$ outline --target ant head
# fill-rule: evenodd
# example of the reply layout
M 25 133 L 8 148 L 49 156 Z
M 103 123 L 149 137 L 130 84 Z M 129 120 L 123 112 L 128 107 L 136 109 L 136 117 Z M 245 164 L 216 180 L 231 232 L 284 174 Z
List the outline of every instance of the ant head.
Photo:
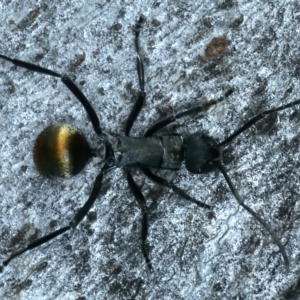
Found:
M 216 143 L 213 139 L 208 136 L 200 133 L 196 133 L 189 136 L 186 140 L 186 157 L 185 159 L 186 167 L 189 172 L 199 174 L 204 173 L 208 173 L 218 168 L 214 161 L 221 160 L 221 152 Z
M 92 150 L 85 137 L 76 127 L 68 124 L 55 124 L 47 127 L 39 134 L 35 142 L 33 150 L 33 157 L 35 165 L 40 173 L 47 177 L 70 177 L 79 173 L 85 166 L 91 157 L 95 156 L 95 152 Z

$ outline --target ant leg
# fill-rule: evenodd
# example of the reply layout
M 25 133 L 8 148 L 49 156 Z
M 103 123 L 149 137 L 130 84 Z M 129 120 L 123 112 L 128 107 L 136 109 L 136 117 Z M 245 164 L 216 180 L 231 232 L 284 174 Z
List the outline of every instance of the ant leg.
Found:
M 66 226 L 66 227 L 61 228 L 51 233 L 40 238 L 26 246 L 26 247 L 11 254 L 8 259 L 6 259 L 3 263 L 4 266 L 8 265 L 11 260 L 30 250 L 31 250 L 47 242 L 64 233 L 71 228 L 70 226 Z
M 190 109 L 174 115 L 172 115 L 155 123 L 148 129 L 144 135 L 146 137 L 152 136 L 154 133 L 166 126 L 170 124 L 183 117 L 195 114 L 200 114 L 198 113 L 204 114 L 209 109 L 213 106 L 222 101 L 233 93 L 233 90 L 230 90 L 225 93 L 224 97 L 222 97 L 216 100 L 206 101 L 200 106 Z
M 44 74 L 56 77 L 61 79 L 61 80 L 65 85 L 73 94 L 80 102 L 83 106 L 88 114 L 95 131 L 97 135 L 101 135 L 102 133 L 99 120 L 97 115 L 93 108 L 87 99 L 81 91 L 77 86 L 70 78 L 65 75 L 62 75 L 56 72 L 50 70 L 31 63 L 16 59 L 13 59 L 3 55 L 0 55 L 0 59 L 1 58 L 10 62 L 19 67 L 25 68 L 25 69 Z
M 78 211 L 74 217 L 71 221 L 68 226 L 59 229 L 51 233 L 40 238 L 29 244 L 24 248 L 13 253 L 3 263 L 4 266 L 8 265 L 11 260 L 17 257 L 26 252 L 46 243 L 51 240 L 71 229 L 75 229 L 82 220 L 85 217 L 97 198 L 100 191 L 104 170 L 103 168 L 96 178 L 91 194 L 86 202 Z
M 240 128 L 222 142 L 218 144 L 218 147 L 220 147 L 224 146 L 229 143 L 240 134 L 249 128 L 257 122 L 262 119 L 266 116 L 272 113 L 273 113 L 287 109 L 299 104 L 300 104 L 300 100 L 297 100 L 287 104 L 273 109 L 267 110 L 253 117 Z
M 175 185 L 171 183 L 170 183 L 165 179 L 161 177 L 156 175 L 157 174 L 152 173 L 150 169 L 146 167 L 141 167 L 141 169 L 148 178 L 155 183 L 162 186 L 167 187 L 173 190 L 173 192 L 184 199 L 193 203 L 194 203 L 200 207 L 208 209 L 209 209 L 213 208 L 211 206 L 201 202 L 189 196 L 186 192 Z
M 285 249 L 280 240 L 276 234 L 268 224 L 253 210 L 244 203 L 241 197 L 231 181 L 225 168 L 220 162 L 216 162 L 217 165 L 223 175 L 225 179 L 228 184 L 231 191 L 239 204 L 253 216 L 265 229 L 272 237 L 279 249 L 283 257 L 287 272 L 289 269 L 289 260 L 286 253 Z
M 132 175 L 128 172 L 127 173 L 127 179 L 130 190 L 136 199 L 141 209 L 142 213 L 142 232 L 141 236 L 142 240 L 142 252 L 149 270 L 151 270 L 152 266 L 149 258 L 147 249 L 146 244 L 146 242 L 148 234 L 148 227 L 149 229 L 148 220 L 148 215 L 145 198 L 144 197 L 140 190 L 133 179 Z
M 125 127 L 125 135 L 128 136 L 133 124 L 141 110 L 146 96 L 144 89 L 144 72 L 143 61 L 140 55 L 139 48 L 139 42 L 138 40 L 141 27 L 142 24 L 144 20 L 141 16 L 135 27 L 135 46 L 136 50 L 137 68 L 139 83 L 140 90 L 138 94 L 138 97 L 128 117 Z

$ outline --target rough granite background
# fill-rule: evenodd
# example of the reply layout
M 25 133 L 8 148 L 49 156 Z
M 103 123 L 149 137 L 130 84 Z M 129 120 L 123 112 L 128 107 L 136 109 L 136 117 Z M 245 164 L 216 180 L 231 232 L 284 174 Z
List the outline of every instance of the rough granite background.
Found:
M 14 260 L 0 272 L 0 299 L 75 299 L 171 299 L 300 299 L 300 207 L 299 203 L 300 183 L 299 157 L 300 133 L 300 107 L 296 106 L 262 121 L 233 141 L 225 150 L 224 161 L 230 176 L 246 203 L 271 224 L 285 246 L 291 265 L 287 274 L 280 252 L 269 235 L 235 200 L 221 174 L 217 172 L 203 176 L 189 174 L 185 169 L 166 173 L 167 178 L 186 190 L 192 196 L 213 206 L 214 215 L 183 200 L 168 190 L 154 185 L 138 171 L 133 172 L 134 177 L 146 197 L 150 210 L 149 250 L 154 270 L 151 274 L 145 265 L 140 246 L 141 213 L 136 201 L 128 189 L 123 170 L 116 170 L 105 177 L 101 194 L 94 207 L 78 228 L 37 249 Z M 150 124 L 163 117 L 199 105 L 207 99 L 217 99 L 233 88 L 235 93 L 208 111 L 206 117 L 194 116 L 183 119 L 168 127 L 168 131 L 182 134 L 205 132 L 220 142 L 247 120 L 259 112 L 299 99 L 300 81 L 300 1 L 149 1 L 39 0 L 2 0 L 0 4 L 0 54 L 28 61 L 70 76 L 80 87 L 98 113 L 103 131 L 121 134 L 127 117 L 136 98 L 138 89 L 132 28 L 141 14 L 145 19 L 140 38 L 141 52 L 144 58 L 147 96 L 143 109 L 131 132 L 132 136 L 141 136 Z M 75 124 L 85 133 L 93 147 L 100 143 L 81 104 L 58 79 L 24 70 L 0 60 L 0 261 L 6 259 L 10 253 L 39 237 L 68 224 L 74 214 L 89 196 L 94 180 L 100 169 L 100 159 L 93 160 L 80 175 L 68 180 L 47 180 L 38 173 L 33 163 L 31 152 L 35 138 L 41 130 L 51 123 L 64 122 Z M 211 57 L 204 51 L 214 38 L 220 38 L 221 57 Z

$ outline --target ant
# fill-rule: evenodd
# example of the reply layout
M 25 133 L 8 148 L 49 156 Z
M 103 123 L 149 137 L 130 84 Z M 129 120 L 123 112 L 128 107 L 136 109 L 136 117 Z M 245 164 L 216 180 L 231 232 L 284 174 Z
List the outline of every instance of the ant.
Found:
M 135 39 L 136 61 L 139 86 L 138 97 L 128 117 L 124 131 L 125 135 L 109 135 L 102 132 L 97 114 L 85 96 L 72 80 L 66 76 L 34 64 L 0 55 L 0 58 L 10 62 L 19 67 L 59 78 L 80 102 L 86 110 L 94 129 L 102 144 L 101 150 L 92 149 L 83 134 L 74 126 L 67 124 L 59 124 L 51 125 L 42 131 L 37 138 L 34 146 L 33 155 L 35 164 L 40 173 L 47 177 L 68 177 L 73 176 L 80 172 L 92 157 L 98 156 L 102 158 L 102 167 L 95 180 L 93 188 L 88 199 L 75 215 L 68 225 L 39 238 L 25 247 L 13 253 L 2 263 L 5 267 L 10 261 L 26 252 L 46 243 L 70 230 L 75 229 L 88 213 L 100 193 L 103 176 L 115 168 L 125 168 L 128 185 L 140 208 L 142 216 L 141 233 L 141 249 L 148 268 L 152 269 L 146 242 L 148 234 L 148 210 L 144 196 L 129 171 L 133 168 L 139 168 L 150 180 L 159 185 L 169 188 L 176 194 L 186 200 L 194 203 L 200 207 L 211 210 L 211 206 L 189 196 L 186 192 L 164 178 L 153 173 L 152 169 L 179 170 L 185 160 L 185 167 L 189 172 L 199 174 L 207 173 L 217 169 L 222 173 L 230 189 L 238 203 L 253 216 L 272 237 L 281 252 L 287 271 L 289 267 L 289 260 L 284 247 L 276 234 L 268 224 L 256 212 L 246 205 L 233 184 L 222 162 L 222 150 L 238 136 L 253 125 L 268 115 L 287 109 L 300 104 L 300 99 L 279 107 L 264 111 L 253 117 L 223 141 L 217 143 L 213 138 L 201 133 L 196 133 L 186 136 L 171 133 L 162 135 L 155 135 L 159 130 L 183 117 L 203 113 L 232 94 L 234 90 L 229 90 L 224 97 L 217 100 L 206 101 L 200 106 L 172 115 L 153 124 L 142 137 L 129 137 L 131 128 L 140 112 L 146 96 L 144 88 L 144 69 L 143 62 L 139 49 L 139 34 L 144 20 L 141 16 L 135 26 Z

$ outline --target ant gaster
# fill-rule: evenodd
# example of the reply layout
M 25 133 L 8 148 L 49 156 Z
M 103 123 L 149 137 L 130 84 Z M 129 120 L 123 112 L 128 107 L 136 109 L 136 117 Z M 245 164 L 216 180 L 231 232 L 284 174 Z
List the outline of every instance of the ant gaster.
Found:
M 180 170 L 183 160 L 189 172 L 198 174 L 205 173 L 218 169 L 223 175 L 231 191 L 239 204 L 251 214 L 273 238 L 281 253 L 287 269 L 289 268 L 289 261 L 284 247 L 276 234 L 267 223 L 258 214 L 245 204 L 228 175 L 222 161 L 222 149 L 243 132 L 268 115 L 300 104 L 300 100 L 272 109 L 264 111 L 252 118 L 222 142 L 218 143 L 212 138 L 200 133 L 183 136 L 176 134 L 155 135 L 159 130 L 183 117 L 206 112 L 210 108 L 225 99 L 207 101 L 199 106 L 168 117 L 153 124 L 145 133 L 143 137 L 130 137 L 129 134 L 133 124 L 141 110 L 146 95 L 144 89 L 144 74 L 143 61 L 140 55 L 139 46 L 139 34 L 143 20 L 141 16 L 135 27 L 135 43 L 138 79 L 140 88 L 137 99 L 128 117 L 125 127 L 125 135 L 108 136 L 102 132 L 98 116 L 85 96 L 72 80 L 66 76 L 30 63 L 0 55 L 1 58 L 10 62 L 17 66 L 30 70 L 59 78 L 81 103 L 85 109 L 92 123 L 94 130 L 102 142 L 104 150 L 102 167 L 96 179 L 91 193 L 88 199 L 75 215 L 68 225 L 39 238 L 22 249 L 11 254 L 3 263 L 5 265 L 25 252 L 35 248 L 78 226 L 89 211 L 100 193 L 103 176 L 115 168 L 125 168 L 127 175 L 127 181 L 130 190 L 136 199 L 142 213 L 141 236 L 141 247 L 148 269 L 152 268 L 146 244 L 148 232 L 148 210 L 144 196 L 130 173 L 131 168 L 139 168 L 151 180 L 157 184 L 171 189 L 176 194 L 202 208 L 211 209 L 208 205 L 192 198 L 186 192 L 167 180 L 153 173 L 153 169 Z M 89 160 L 98 153 L 90 147 L 84 136 L 76 127 L 66 124 L 56 124 L 48 127 L 41 132 L 35 143 L 33 154 L 37 169 L 44 175 L 50 177 L 54 176 L 67 177 L 72 176 L 81 171 Z M 226 98 L 234 91 L 230 90 L 225 94 Z

